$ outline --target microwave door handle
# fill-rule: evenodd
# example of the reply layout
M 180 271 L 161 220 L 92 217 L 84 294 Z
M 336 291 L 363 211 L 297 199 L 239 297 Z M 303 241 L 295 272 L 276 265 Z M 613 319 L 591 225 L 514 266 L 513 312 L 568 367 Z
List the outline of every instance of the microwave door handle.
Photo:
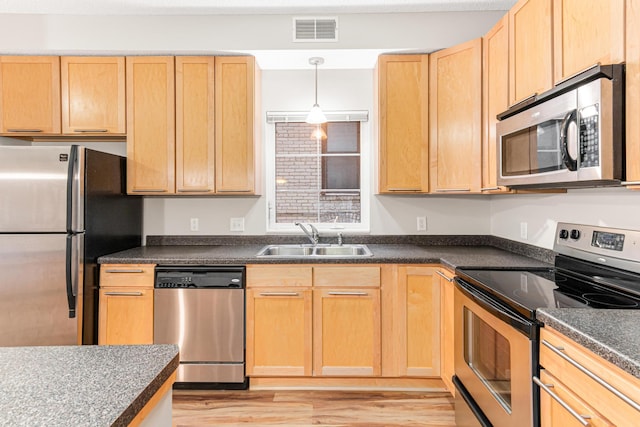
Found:
M 569 152 L 569 127 L 572 122 L 577 122 L 577 110 L 573 110 L 566 114 L 561 124 L 560 129 L 560 145 L 561 155 L 563 163 L 568 170 L 573 171 L 577 171 L 577 159 L 572 158 Z

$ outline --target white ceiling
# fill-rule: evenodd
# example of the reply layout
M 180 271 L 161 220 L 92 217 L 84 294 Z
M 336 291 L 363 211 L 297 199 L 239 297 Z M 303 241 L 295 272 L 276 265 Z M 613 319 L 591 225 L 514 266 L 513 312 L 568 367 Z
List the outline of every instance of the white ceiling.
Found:
M 496 10 L 508 10 L 516 0 L 0 0 L 0 13 L 19 14 L 93 15 L 192 15 L 215 14 L 288 14 L 311 13 L 401 13 Z

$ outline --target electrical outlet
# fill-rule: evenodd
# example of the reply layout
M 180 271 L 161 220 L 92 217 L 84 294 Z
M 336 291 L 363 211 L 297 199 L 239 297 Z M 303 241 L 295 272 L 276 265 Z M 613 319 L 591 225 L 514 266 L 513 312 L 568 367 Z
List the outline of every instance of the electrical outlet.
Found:
M 521 222 L 520 225 L 520 238 L 526 240 L 528 237 L 528 224 L 525 222 Z
M 426 217 L 424 216 L 418 216 L 417 219 L 417 231 L 426 231 L 427 229 L 427 224 Z
M 230 231 L 243 232 L 244 232 L 244 220 L 243 216 L 238 218 L 230 218 Z
M 199 229 L 199 218 L 190 218 L 190 231 L 198 231 Z

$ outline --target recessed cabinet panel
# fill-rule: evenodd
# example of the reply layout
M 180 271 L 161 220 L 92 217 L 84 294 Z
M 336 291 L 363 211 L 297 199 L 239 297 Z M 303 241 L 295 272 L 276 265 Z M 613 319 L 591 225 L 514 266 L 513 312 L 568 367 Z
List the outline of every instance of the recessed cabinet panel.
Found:
M 175 189 L 175 124 L 174 57 L 127 57 L 127 170 L 128 192 L 138 194 L 161 194 L 173 193 Z
M 536 94 L 541 93 L 553 87 L 552 14 L 552 0 L 521 0 L 509 10 L 509 100 L 512 105 Z
M 625 5 L 625 0 L 589 0 L 587 8 L 584 0 L 554 0 L 554 11 L 553 15 L 554 27 L 554 78 L 557 83 L 596 64 L 616 64 L 624 61 Z
M 81 134 L 90 135 L 117 134 L 124 135 L 126 131 L 125 96 L 125 57 L 61 57 L 62 122 L 62 132 L 66 134 Z
M 251 57 L 216 57 L 216 71 L 215 90 L 216 110 L 216 189 L 218 193 L 251 193 L 255 192 L 254 145 L 254 111 L 255 59 Z
M 59 134 L 61 130 L 60 105 L 60 58 L 53 56 L 0 56 L 0 133 L 11 136 L 25 136 Z
M 640 189 L 640 67 L 640 0 L 626 0 L 626 74 L 625 78 L 626 92 L 626 180 L 635 184 L 632 189 L 636 190 Z
M 430 64 L 430 86 L 429 90 L 430 104 L 430 169 L 431 175 L 430 184 L 432 193 L 460 193 L 479 192 L 481 179 L 481 148 L 482 72 L 481 39 L 476 39 L 457 46 L 439 51 L 431 55 Z
M 428 55 L 381 55 L 378 60 L 379 145 L 380 153 L 379 175 L 380 173 L 379 190 L 382 193 L 411 192 L 428 193 Z
M 509 192 L 508 188 L 497 185 L 497 177 L 499 170 L 497 149 L 498 145 L 496 132 L 497 114 L 507 110 L 509 102 L 508 86 L 509 66 L 508 61 L 509 55 L 508 36 L 508 17 L 506 14 L 483 38 L 483 93 L 482 97 L 483 101 L 482 158 L 482 183 L 481 192 L 494 193 Z
M 214 57 L 176 57 L 176 190 L 177 194 L 213 193 L 215 189 L 215 99 L 214 95 L 215 69 L 215 62 Z

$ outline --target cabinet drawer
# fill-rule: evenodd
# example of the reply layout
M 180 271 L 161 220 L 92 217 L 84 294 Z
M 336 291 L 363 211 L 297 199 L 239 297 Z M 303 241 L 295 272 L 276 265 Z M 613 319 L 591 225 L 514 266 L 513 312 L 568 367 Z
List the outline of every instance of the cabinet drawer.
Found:
M 337 266 L 335 267 L 314 267 L 313 272 L 313 281 L 315 287 L 380 287 L 380 266 Z
M 153 288 L 154 282 L 154 274 L 155 264 L 106 264 L 101 265 L 100 276 L 100 287 L 140 287 Z
M 557 332 L 547 327 L 542 329 L 540 343 L 540 364 L 547 372 L 555 377 L 578 395 L 590 406 L 617 425 L 630 425 L 629 420 L 640 420 L 640 380 L 634 377 L 587 349 Z
M 247 287 L 297 286 L 312 287 L 312 266 L 284 265 L 274 265 L 266 266 L 248 265 L 246 271 Z

